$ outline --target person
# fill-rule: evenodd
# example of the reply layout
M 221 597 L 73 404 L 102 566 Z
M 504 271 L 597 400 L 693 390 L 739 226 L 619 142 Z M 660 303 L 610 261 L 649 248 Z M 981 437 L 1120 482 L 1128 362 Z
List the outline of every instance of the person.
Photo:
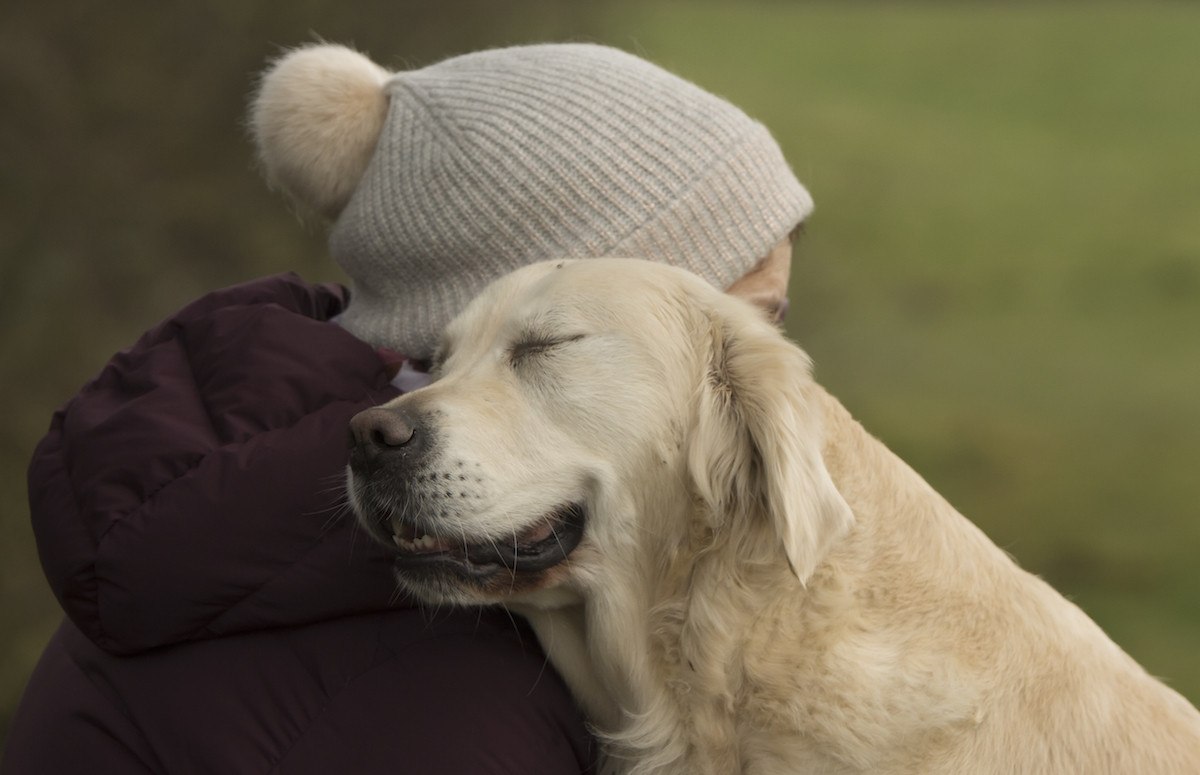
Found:
M 443 325 L 488 281 L 516 267 L 550 257 L 640 256 L 681 266 L 753 300 L 777 317 L 785 307 L 792 234 L 813 206 L 767 130 L 730 104 L 642 59 L 615 49 L 590 44 L 547 44 L 475 52 L 408 72 L 390 73 L 350 49 L 321 43 L 289 52 L 266 71 L 252 105 L 252 131 L 267 178 L 300 204 L 332 220 L 330 254 L 352 279 L 352 290 L 279 275 L 210 293 L 146 332 L 57 412 L 28 469 L 30 506 L 41 562 L 66 616 L 33 673 L 13 722 L 0 772 L 27 773 L 560 773 L 589 771 L 596 751 L 583 720 L 525 623 L 501 610 L 425 610 L 395 598 L 388 548 L 368 542 L 342 502 L 347 426 L 352 415 L 427 381 L 421 370 Z

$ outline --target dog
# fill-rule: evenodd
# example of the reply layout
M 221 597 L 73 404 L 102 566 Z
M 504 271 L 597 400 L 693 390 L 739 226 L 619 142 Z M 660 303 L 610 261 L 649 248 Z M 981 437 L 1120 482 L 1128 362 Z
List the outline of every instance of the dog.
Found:
M 610 768 L 631 773 L 1200 773 L 1200 712 L 1123 653 L 1082 611 L 1016 564 L 874 437 L 812 379 L 809 358 L 753 308 L 681 270 L 634 258 L 535 263 L 493 283 L 448 327 L 433 366 L 434 383 L 354 417 L 347 492 L 362 523 L 377 539 L 395 544 L 398 584 L 423 601 L 467 605 L 503 603 L 525 616 L 604 741 Z

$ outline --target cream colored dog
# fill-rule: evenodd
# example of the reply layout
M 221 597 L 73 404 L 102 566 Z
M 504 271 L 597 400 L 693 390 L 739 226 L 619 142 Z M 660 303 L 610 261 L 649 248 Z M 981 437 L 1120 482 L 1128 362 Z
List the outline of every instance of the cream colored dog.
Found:
M 535 264 L 492 284 L 447 331 L 434 384 L 355 417 L 350 492 L 364 525 L 397 546 L 397 574 L 404 588 L 430 601 L 470 604 L 505 602 L 529 617 L 547 651 L 608 743 L 611 767 L 634 773 L 1200 773 L 1200 714 L 1177 694 L 1148 675 L 1075 606 L 1015 564 L 812 381 L 808 358 L 746 304 L 677 269 L 638 260 L 604 259 Z

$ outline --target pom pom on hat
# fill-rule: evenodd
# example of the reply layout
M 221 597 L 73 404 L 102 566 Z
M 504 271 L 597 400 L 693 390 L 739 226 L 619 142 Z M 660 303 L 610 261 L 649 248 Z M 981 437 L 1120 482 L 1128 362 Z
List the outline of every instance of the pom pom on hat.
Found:
M 317 44 L 292 50 L 280 58 L 264 73 L 250 110 L 250 126 L 267 178 L 303 205 L 331 219 L 342 211 L 358 184 L 372 156 L 387 114 L 388 98 L 383 88 L 390 74 L 363 55 L 342 45 Z

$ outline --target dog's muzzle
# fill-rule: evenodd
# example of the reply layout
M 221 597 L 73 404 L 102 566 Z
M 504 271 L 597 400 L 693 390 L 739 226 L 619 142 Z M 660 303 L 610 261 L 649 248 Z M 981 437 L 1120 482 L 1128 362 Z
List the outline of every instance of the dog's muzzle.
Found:
M 363 525 L 378 541 L 395 545 L 397 571 L 407 577 L 451 576 L 481 584 L 500 574 L 508 578 L 516 574 L 536 574 L 564 562 L 581 541 L 586 523 L 586 510 L 582 502 L 567 502 L 545 514 L 530 515 L 508 535 L 499 537 L 476 537 L 440 524 L 448 503 L 470 503 L 470 492 L 440 485 L 444 477 L 448 481 L 457 476 L 438 468 L 439 453 L 432 423 L 424 413 L 400 406 L 365 409 L 352 418 L 349 425 L 350 462 L 356 505 Z

